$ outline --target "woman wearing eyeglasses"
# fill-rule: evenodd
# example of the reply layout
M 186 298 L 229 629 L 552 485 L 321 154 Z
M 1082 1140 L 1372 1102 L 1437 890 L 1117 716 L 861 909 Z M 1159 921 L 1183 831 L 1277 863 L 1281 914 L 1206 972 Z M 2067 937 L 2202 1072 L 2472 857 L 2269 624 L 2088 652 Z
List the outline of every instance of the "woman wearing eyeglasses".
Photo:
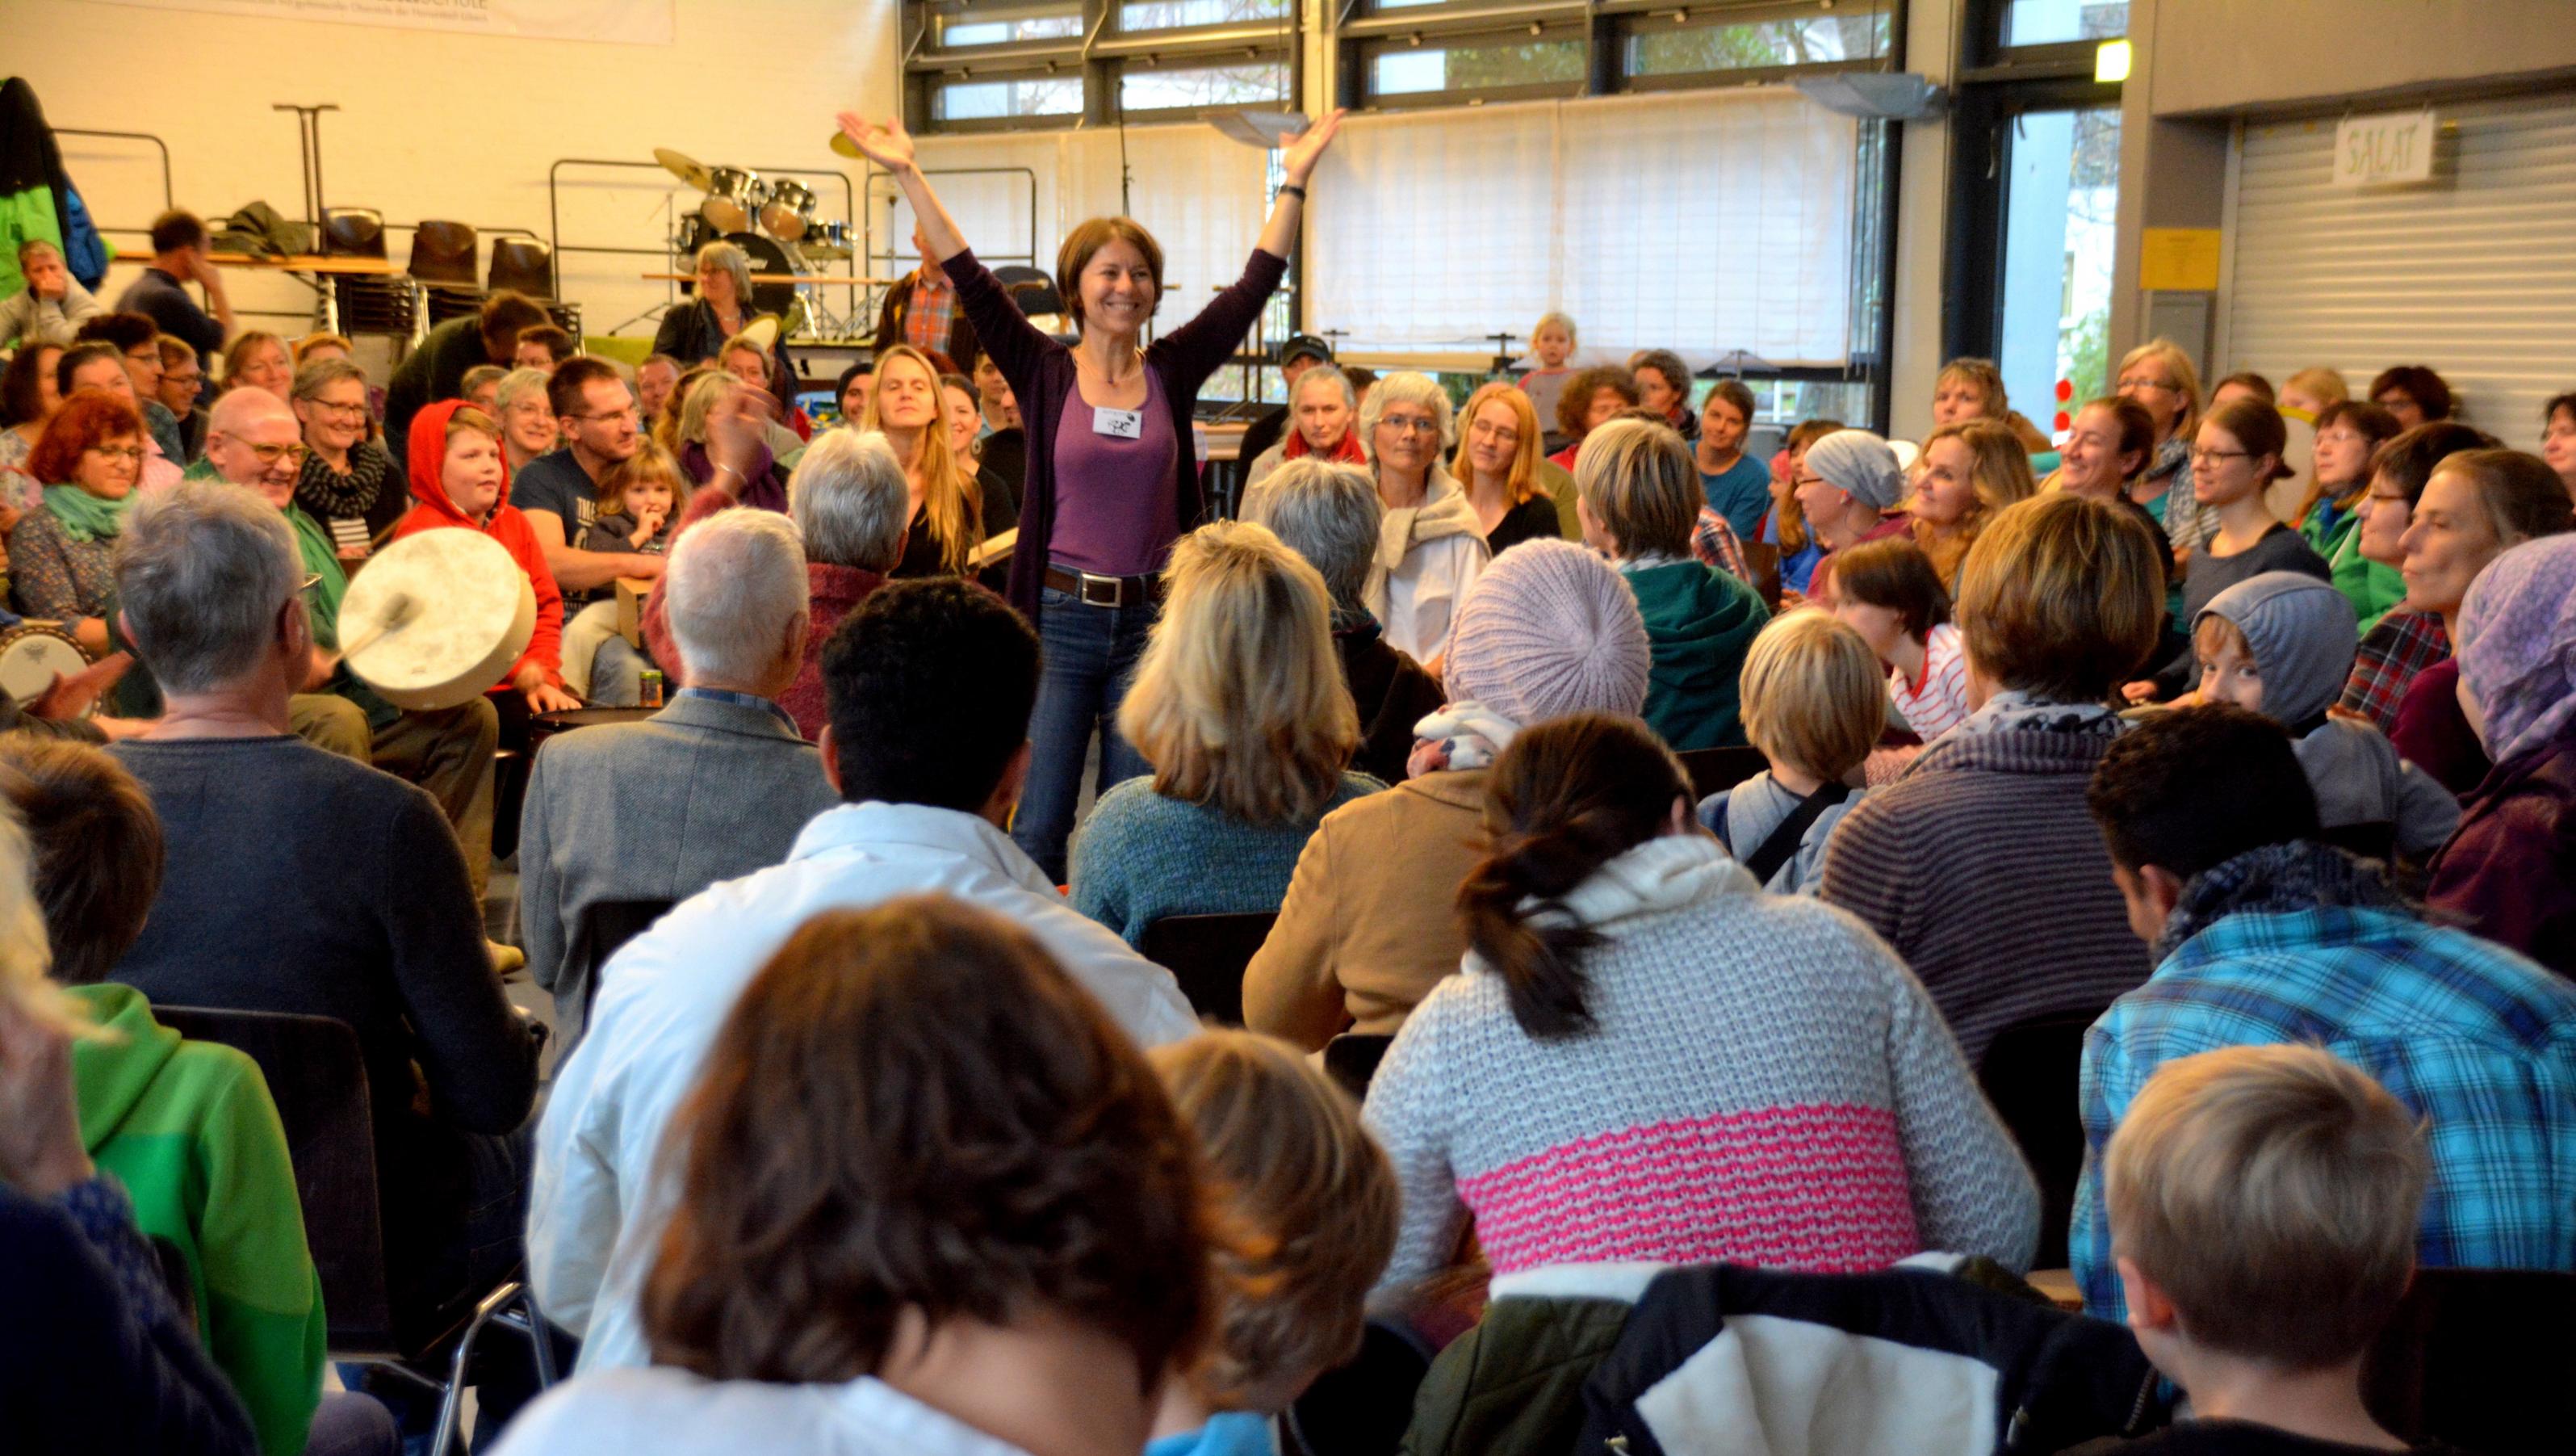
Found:
M 8 537 L 13 599 L 18 610 L 28 617 L 58 620 L 93 658 L 108 651 L 107 625 L 103 616 L 113 589 L 113 546 L 133 501 L 145 452 L 143 419 L 126 401 L 99 391 L 82 390 L 67 400 L 49 423 L 29 459 L 28 471 L 43 487 L 42 509 L 27 512 Z
M 1426 375 L 1408 371 L 1385 376 L 1362 402 L 1360 430 L 1385 511 L 1366 593 L 1367 604 L 1384 628 L 1385 641 L 1439 676 L 1457 610 L 1490 559 L 1484 528 L 1460 484 L 1440 461 L 1451 426 L 1451 406 L 1443 389 Z
M 345 358 L 324 356 L 306 364 L 295 376 L 290 399 L 309 450 L 295 487 L 295 502 L 325 528 L 341 561 L 362 560 L 409 507 L 411 499 L 388 453 L 372 439 L 367 382 L 362 370 Z
M 2154 444 L 2146 467 L 2131 486 L 2132 499 L 2150 513 L 2167 534 L 2176 560 L 2175 588 L 2188 572 L 2190 560 L 2215 526 L 2210 515 L 2196 504 L 2193 489 L 2192 447 L 2200 421 L 2200 384 L 2190 357 L 2168 340 L 2158 338 L 2131 350 L 2122 360 L 2116 375 L 2116 394 L 2137 400 L 2155 422 Z M 2178 596 L 2168 595 L 2172 605 L 2179 606 Z

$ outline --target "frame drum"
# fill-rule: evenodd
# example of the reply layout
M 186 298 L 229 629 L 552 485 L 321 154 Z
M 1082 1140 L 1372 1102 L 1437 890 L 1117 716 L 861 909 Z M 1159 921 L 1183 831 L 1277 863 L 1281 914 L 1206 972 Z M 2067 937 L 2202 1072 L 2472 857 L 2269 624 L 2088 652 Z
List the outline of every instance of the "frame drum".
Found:
M 527 576 L 504 546 L 477 531 L 461 528 L 425 530 L 387 545 L 352 581 L 341 606 L 338 624 L 346 665 L 394 706 L 416 710 L 439 710 L 463 705 L 501 682 L 532 640 L 537 605 Z
M 22 708 L 49 690 L 56 675 L 70 676 L 90 666 L 89 659 L 72 636 L 56 627 L 27 622 L 0 632 L 0 689 Z

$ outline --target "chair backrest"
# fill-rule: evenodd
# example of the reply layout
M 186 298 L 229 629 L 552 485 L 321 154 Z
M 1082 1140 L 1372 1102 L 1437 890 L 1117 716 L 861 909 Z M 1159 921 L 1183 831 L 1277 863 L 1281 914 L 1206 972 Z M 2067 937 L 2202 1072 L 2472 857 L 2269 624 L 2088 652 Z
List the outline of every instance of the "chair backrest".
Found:
M 669 911 L 676 902 L 671 900 L 623 900 L 595 902 L 585 908 L 580 921 L 577 944 L 568 952 L 583 959 L 585 976 L 582 1026 L 587 1026 L 590 1008 L 598 993 L 603 967 L 616 952 Z M 564 1053 L 568 1056 L 572 1038 L 578 1035 L 581 1028 L 569 1028 Z
M 1325 1072 L 1356 1099 L 1364 1101 L 1374 1074 L 1392 1043 L 1392 1035 L 1350 1032 L 1333 1037 L 1324 1048 L 1323 1065 Z
M 2005 1028 L 1990 1041 L 1977 1070 L 1980 1087 L 2021 1148 L 2034 1173 L 2041 1195 L 2042 1219 L 2039 1248 L 2034 1267 L 2061 1268 L 2067 1261 L 2067 1237 L 2085 1146 L 2079 1107 L 2080 1058 L 2084 1033 L 2101 1014 L 2099 1010 L 2038 1016 Z
M 1172 970 L 1191 1005 L 1201 1016 L 1227 1026 L 1242 1025 L 1242 983 L 1245 969 L 1266 939 L 1277 917 L 1276 911 L 1165 917 L 1148 924 L 1139 949 L 1144 957 Z
M 2576 1429 L 2576 1326 L 2576 1274 L 2550 1271 L 2420 1269 L 2401 1308 L 2365 1360 L 2362 1383 L 2365 1403 L 2381 1425 L 2410 1442 L 2435 1440 L 2497 1456 L 2565 1452 Z
M 333 1352 L 385 1355 L 395 1350 L 385 1268 L 368 1080 L 358 1038 L 350 1025 L 324 1016 L 156 1005 L 154 1017 L 186 1038 L 229 1045 L 249 1056 L 259 1066 L 280 1115 L 296 1177 L 309 1249 L 320 1276 Z
M 1348 1363 L 1317 1378 L 1289 1408 L 1284 1423 L 1292 1456 L 1390 1456 L 1399 1449 L 1412 1417 L 1416 1396 L 1437 1352 L 1399 1322 L 1374 1317 L 1366 1321 L 1360 1353 Z
M 995 270 L 995 275 L 1025 316 L 1062 315 L 1065 311 L 1062 299 L 1053 278 L 1042 270 L 1025 265 L 1007 265 Z
M 2324 828 L 2317 837 L 2320 841 L 2359 857 L 2387 861 L 2394 857 L 2396 847 L 2395 824 L 2391 821 L 2372 821 L 2363 823 L 2341 825 Z
M 555 295 L 550 245 L 540 240 L 516 237 L 496 237 L 492 243 L 488 285 L 491 291 L 511 290 L 535 299 L 552 299 Z
M 1768 759 L 1758 750 L 1747 745 L 1681 751 L 1677 754 L 1689 776 L 1694 796 L 1700 798 L 1730 788 L 1768 770 Z
M 477 232 L 470 224 L 450 221 L 425 221 L 416 228 L 407 272 L 418 281 L 472 287 L 476 282 Z
M 323 251 L 328 255 L 382 258 L 386 256 L 382 214 L 373 208 L 334 208 L 325 210 L 322 232 Z

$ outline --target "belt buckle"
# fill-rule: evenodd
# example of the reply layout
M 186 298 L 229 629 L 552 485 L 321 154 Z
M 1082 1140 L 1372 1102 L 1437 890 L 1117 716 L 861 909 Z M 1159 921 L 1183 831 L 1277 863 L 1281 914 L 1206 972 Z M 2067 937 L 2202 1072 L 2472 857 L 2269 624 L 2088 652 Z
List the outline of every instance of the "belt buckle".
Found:
M 1081 574 L 1081 588 L 1079 596 L 1082 604 L 1113 609 L 1123 606 L 1124 583 L 1121 578 L 1095 575 L 1087 572 Z

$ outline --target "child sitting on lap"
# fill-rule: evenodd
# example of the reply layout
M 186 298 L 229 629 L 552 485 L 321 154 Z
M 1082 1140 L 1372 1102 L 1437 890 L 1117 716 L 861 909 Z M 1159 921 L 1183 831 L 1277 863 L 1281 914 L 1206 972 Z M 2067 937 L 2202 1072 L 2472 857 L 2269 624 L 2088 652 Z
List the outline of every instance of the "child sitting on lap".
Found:
M 1877 659 L 1859 633 L 1824 612 L 1810 610 L 1777 618 L 1754 639 L 1740 676 L 1741 714 L 1747 736 L 1771 764 L 1768 771 L 1701 801 L 1698 818 L 1767 889 L 1779 893 L 1812 893 L 1820 876 L 1827 836 L 1860 796 L 1861 773 L 1886 724 L 1887 698 Z
M 690 480 L 667 450 L 648 440 L 627 460 L 613 467 L 598 487 L 599 512 L 582 530 L 577 549 L 662 555 L 667 551 L 673 523 L 681 516 L 689 496 Z M 614 583 L 590 590 L 575 611 L 568 593 L 562 664 L 567 685 L 576 696 L 590 699 L 595 657 L 618 632 L 618 608 Z

